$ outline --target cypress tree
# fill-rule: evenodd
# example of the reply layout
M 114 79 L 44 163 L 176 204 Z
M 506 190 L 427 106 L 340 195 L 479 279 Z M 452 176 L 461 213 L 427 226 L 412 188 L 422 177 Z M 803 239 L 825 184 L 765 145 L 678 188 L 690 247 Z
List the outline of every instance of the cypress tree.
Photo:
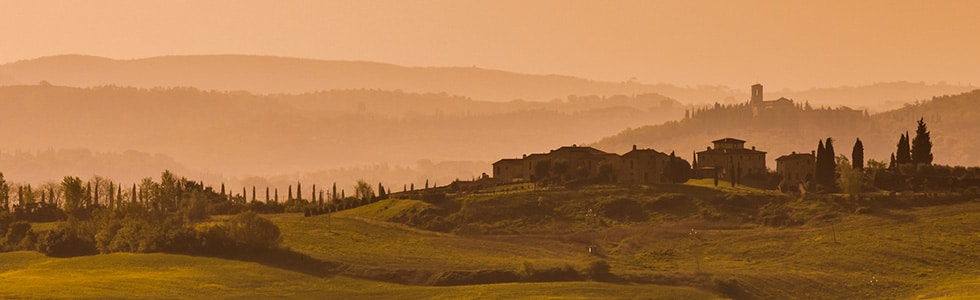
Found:
M 256 188 L 257 187 L 253 186 L 252 193 L 252 201 L 257 201 L 256 196 Z
M 301 185 L 301 183 L 299 182 L 297 183 L 296 196 L 298 200 L 302 200 Z
M 331 198 L 333 200 L 338 199 L 337 196 L 338 196 L 337 191 L 337 186 L 335 181 L 333 184 Z
M 857 138 L 852 151 L 852 164 L 853 168 L 859 170 L 863 170 L 864 164 L 864 150 L 862 141 L 858 138 Z
M 908 133 L 901 135 L 899 142 L 897 146 L 896 159 L 896 164 L 904 164 L 912 162 L 911 157 L 911 152 L 909 142 Z
M 315 202 L 317 201 L 316 186 L 314 183 L 312 187 L 311 198 L 311 202 Z
M 136 203 L 138 199 L 137 198 L 137 193 L 136 184 L 134 183 L 132 187 L 131 196 L 131 201 L 132 203 Z
M 266 187 L 265 196 L 265 201 L 267 204 L 270 200 L 270 191 L 269 187 Z
M 221 190 L 220 194 L 223 196 L 227 195 L 226 194 L 225 184 L 223 182 L 221 185 Z
M 836 162 L 835 163 L 836 155 L 833 146 L 833 142 L 832 138 L 828 137 L 824 145 L 825 146 L 824 150 L 825 154 L 824 171 L 823 171 L 825 176 L 824 179 L 826 180 L 825 185 L 829 187 L 835 186 Z
M 826 159 L 826 154 L 823 142 L 823 140 L 819 140 L 818 145 L 816 159 L 815 163 L 814 178 L 815 182 L 822 184 L 826 181 L 824 170 L 825 170 L 824 166 Z
M 288 194 L 287 201 L 291 201 L 293 199 L 292 194 L 292 188 L 291 184 L 288 188 Z
M 933 155 L 931 152 L 932 145 L 930 137 L 930 133 L 927 128 L 923 118 L 920 118 L 916 132 L 916 135 L 912 142 L 910 151 L 911 161 L 917 164 L 931 164 L 933 160 Z
M 278 192 L 278 188 L 275 188 L 274 191 L 274 198 L 276 203 L 280 202 L 279 201 Z

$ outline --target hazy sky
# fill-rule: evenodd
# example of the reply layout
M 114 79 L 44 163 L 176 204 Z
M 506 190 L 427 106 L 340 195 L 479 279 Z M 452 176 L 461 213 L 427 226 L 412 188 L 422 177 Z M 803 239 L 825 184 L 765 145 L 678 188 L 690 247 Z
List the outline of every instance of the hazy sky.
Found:
M 723 84 L 742 89 L 757 81 L 772 89 L 856 85 L 895 80 L 980 84 L 980 1 L 504 1 L 241 1 L 133 1 L 76 1 L 0 0 L 0 63 L 58 54 L 86 54 L 124 59 L 177 54 L 257 54 L 339 60 L 378 61 L 410 66 L 474 66 L 540 74 L 564 74 L 618 82 L 631 78 L 650 83 L 664 82 L 684 85 Z

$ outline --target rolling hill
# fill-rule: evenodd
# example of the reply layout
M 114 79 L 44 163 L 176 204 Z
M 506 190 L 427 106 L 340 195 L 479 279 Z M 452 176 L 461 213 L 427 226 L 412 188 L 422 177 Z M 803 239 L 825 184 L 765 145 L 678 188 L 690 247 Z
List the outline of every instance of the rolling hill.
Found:
M 638 295 L 646 295 L 655 299 L 704 299 L 717 297 L 709 293 L 689 288 L 652 285 L 624 285 L 592 282 L 514 283 L 444 287 L 410 286 L 331 275 L 319 276 L 272 267 L 253 262 L 164 254 L 133 254 L 121 253 L 70 258 L 49 258 L 35 252 L 0 253 L 0 294 L 7 298 L 84 299 L 129 298 L 156 299 L 191 298 L 226 299 L 311 298 L 349 299 L 410 298 L 415 299 L 488 297 L 493 298 L 511 297 L 526 298 L 553 297 L 578 298 L 600 296 L 613 299 L 631 299 Z
M 685 107 L 673 100 L 654 94 L 605 97 L 577 97 L 551 102 L 498 102 L 478 101 L 441 93 L 425 94 L 371 90 L 327 91 L 294 95 L 259 95 L 243 92 L 204 91 L 193 88 L 165 88 L 143 89 L 108 86 L 89 88 L 34 85 L 0 87 L 0 169 L 11 180 L 37 184 L 45 179 L 58 180 L 67 175 L 86 176 L 96 170 L 79 170 L 37 161 L 43 159 L 67 162 L 71 159 L 52 157 L 67 153 L 61 149 L 80 149 L 94 153 L 124 153 L 133 150 L 160 156 L 175 163 L 150 163 L 136 160 L 102 163 L 117 170 L 100 174 L 126 183 L 160 173 L 163 167 L 188 170 L 191 177 L 264 177 L 268 179 L 289 174 L 286 184 L 301 179 L 299 174 L 309 174 L 322 184 L 339 181 L 345 187 L 359 176 L 374 182 L 382 181 L 396 185 L 411 183 L 421 185 L 427 178 L 444 184 L 457 178 L 468 179 L 489 171 L 490 163 L 504 157 L 597 139 L 627 128 L 682 117 Z M 414 172 L 402 172 L 404 167 L 419 169 Z M 378 173 L 369 175 L 366 169 L 377 169 Z M 345 168 L 353 171 L 338 175 Z
M 653 85 L 634 82 L 604 82 L 559 75 L 534 75 L 471 67 L 407 67 L 375 62 L 318 60 L 280 57 L 237 55 L 212 55 L 168 56 L 129 60 L 117 60 L 93 56 L 63 55 L 21 61 L 0 65 L 0 85 L 35 84 L 43 80 L 58 85 L 81 87 L 112 85 L 146 88 L 161 87 L 194 87 L 207 90 L 234 91 L 246 91 L 262 94 L 288 93 L 295 94 L 325 90 L 370 89 L 397 90 L 414 93 L 446 93 L 480 100 L 499 101 L 523 100 L 545 101 L 564 99 L 570 95 L 586 96 L 591 95 L 607 96 L 652 93 L 665 93 L 676 99 L 722 99 L 729 93 L 728 88 L 714 87 L 681 88 L 665 84 Z
M 918 119 L 923 117 L 931 133 L 936 164 L 973 166 L 980 165 L 980 145 L 976 129 L 980 124 L 980 90 L 956 95 L 943 96 L 908 104 L 902 108 L 872 115 L 845 109 L 819 109 L 782 114 L 770 114 L 753 117 L 748 107 L 720 107 L 688 119 L 626 130 L 616 135 L 605 138 L 593 145 L 608 151 L 623 151 L 635 144 L 664 151 L 676 150 L 679 154 L 690 161 L 694 151 L 700 151 L 711 145 L 711 141 L 726 137 L 733 137 L 748 141 L 747 146 L 754 146 L 767 153 L 768 167 L 775 169 L 775 158 L 794 152 L 809 152 L 815 150 L 819 140 L 831 137 L 835 140 L 835 153 L 849 156 L 856 138 L 860 138 L 864 144 L 865 158 L 888 162 L 890 156 L 895 150 L 899 135 L 908 132 L 914 133 Z
M 145 88 L 166 87 L 193 87 L 206 90 L 241 91 L 262 94 L 299 94 L 327 90 L 373 89 L 405 91 L 411 93 L 447 93 L 477 100 L 501 102 L 521 99 L 531 101 L 548 101 L 575 96 L 611 96 L 655 93 L 677 100 L 684 104 L 733 103 L 745 101 L 748 97 L 744 87 L 709 86 L 677 86 L 665 83 L 651 84 L 636 82 L 605 82 L 561 75 L 535 75 L 472 67 L 409 67 L 375 62 L 318 60 L 281 57 L 238 55 L 196 55 L 153 57 L 140 59 L 122 60 L 80 55 L 60 55 L 20 61 L 0 65 L 0 86 L 34 84 L 43 81 L 56 85 L 83 87 L 110 85 Z M 816 106 L 834 106 L 845 105 L 877 112 L 897 108 L 906 103 L 936 95 L 955 94 L 975 89 L 968 85 L 937 83 L 888 82 L 859 86 L 828 87 L 794 91 L 771 87 L 769 93 L 773 99 L 783 97 L 809 102 Z

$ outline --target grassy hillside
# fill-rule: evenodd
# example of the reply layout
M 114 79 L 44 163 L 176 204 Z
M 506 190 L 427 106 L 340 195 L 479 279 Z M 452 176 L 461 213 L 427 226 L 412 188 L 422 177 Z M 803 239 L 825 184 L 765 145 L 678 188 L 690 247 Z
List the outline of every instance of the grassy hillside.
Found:
M 408 199 L 384 200 L 334 214 L 308 217 L 298 214 L 267 215 L 281 228 L 285 250 L 261 257 L 242 254 L 244 261 L 157 254 L 143 255 L 117 254 L 57 259 L 26 252 L 0 254 L 0 282 L 16 283 L 0 286 L 0 294 L 16 297 L 68 297 L 67 286 L 82 295 L 128 297 L 141 292 L 166 298 L 204 295 L 222 297 L 270 296 L 367 298 L 498 297 L 645 298 L 652 292 L 667 298 L 709 298 L 715 295 L 738 299 L 970 298 L 979 296 L 980 272 L 974 265 L 980 258 L 980 197 L 975 194 L 864 194 L 854 198 L 841 195 L 809 195 L 802 198 L 721 183 L 718 188 L 705 179 L 682 184 L 639 187 L 594 186 L 576 190 L 553 188 L 466 195 L 432 203 Z M 597 254 L 588 254 L 589 245 L 597 246 Z M 585 214 L 591 208 L 596 216 Z
M 279 298 L 377 299 L 504 298 L 539 298 L 543 297 L 633 299 L 704 299 L 715 298 L 712 294 L 689 288 L 638 284 L 626 285 L 589 282 L 499 284 L 448 287 L 432 287 L 408 286 L 363 280 L 340 276 L 317 277 L 242 261 L 160 254 L 115 254 L 68 258 L 49 258 L 33 252 L 0 253 L 0 294 L 3 298 L 88 299 L 125 298 L 162 299 L 185 298 L 208 299 Z
M 582 270 L 584 261 L 606 260 L 618 281 L 703 288 L 731 297 L 747 299 L 969 297 L 978 295 L 974 289 L 980 272 L 971 266 L 980 259 L 980 244 L 974 228 L 980 228 L 980 204 L 974 195 L 866 195 L 857 200 L 835 195 L 798 199 L 773 192 L 723 185 L 717 188 L 703 180 L 684 185 L 669 185 L 640 188 L 595 187 L 574 191 L 558 189 L 458 197 L 455 212 L 432 212 L 438 208 L 452 208 L 445 203 L 434 205 L 415 200 L 387 200 L 333 215 L 334 234 L 325 231 L 327 216 L 310 217 L 286 215 L 275 218 L 285 229 L 285 243 L 295 250 L 319 258 L 369 266 L 372 271 L 360 275 L 375 276 L 400 270 L 431 267 L 460 270 L 519 270 L 525 261 L 534 266 L 566 263 Z M 438 214 L 454 233 L 440 233 L 404 226 L 404 222 L 423 227 L 431 223 L 410 221 L 428 214 Z M 583 212 L 592 207 L 600 220 L 590 224 Z M 594 241 L 599 248 L 600 256 L 588 256 L 585 249 Z

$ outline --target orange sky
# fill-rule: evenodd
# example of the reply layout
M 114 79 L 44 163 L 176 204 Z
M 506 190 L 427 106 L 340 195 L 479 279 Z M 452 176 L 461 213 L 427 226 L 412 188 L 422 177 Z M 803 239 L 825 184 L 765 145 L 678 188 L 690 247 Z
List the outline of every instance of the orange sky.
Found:
M 619 82 L 633 77 L 647 83 L 723 84 L 742 89 L 757 81 L 773 89 L 856 85 L 895 80 L 980 84 L 980 24 L 977 20 L 980 1 L 409 1 L 99 1 L 22 1 L 0 0 L 0 63 L 57 54 L 86 54 L 118 58 L 133 58 L 177 54 L 258 54 L 326 59 L 379 61 L 411 66 L 475 66 L 531 73 L 564 74 Z

